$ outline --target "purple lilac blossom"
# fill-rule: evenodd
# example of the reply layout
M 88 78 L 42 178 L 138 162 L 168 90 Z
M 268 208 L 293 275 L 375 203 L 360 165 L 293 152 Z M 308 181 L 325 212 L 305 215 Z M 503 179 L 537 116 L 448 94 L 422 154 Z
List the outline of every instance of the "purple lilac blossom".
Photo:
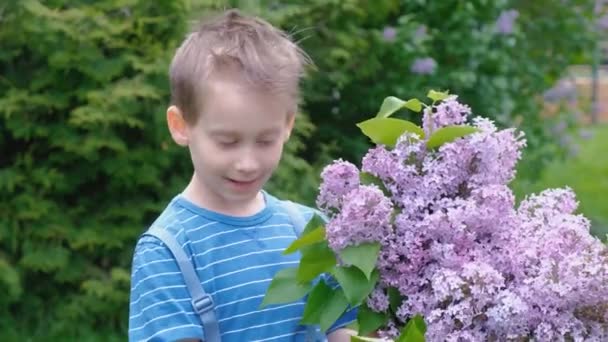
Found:
M 501 12 L 495 24 L 495 28 L 497 33 L 505 35 L 511 34 L 513 32 L 515 21 L 519 15 L 519 11 L 512 9 L 510 10 L 506 10 Z
M 471 187 L 495 184 L 507 184 L 514 178 L 516 165 L 521 156 L 521 151 L 526 145 L 523 132 L 516 133 L 514 129 L 507 129 L 498 131 L 494 125 L 490 120 L 478 117 L 473 120 L 474 125 L 482 131 L 474 134 L 469 137 L 470 144 L 473 146 L 476 152 L 476 159 L 474 163 L 469 166 L 474 173 L 469 182 L 469 186 Z
M 366 302 L 369 308 L 370 308 L 374 311 L 379 312 L 387 310 L 389 307 L 389 298 L 387 294 L 383 288 L 375 288 L 372 292 Z
M 420 40 L 425 38 L 427 34 L 427 27 L 424 25 L 420 25 L 416 30 L 414 34 L 414 38 Z
M 317 207 L 325 209 L 337 209 L 341 208 L 343 197 L 351 191 L 357 188 L 360 182 L 359 177 L 359 171 L 355 165 L 346 161 L 338 160 L 333 163 L 325 167 L 321 173 L 322 183 L 317 201 Z
M 599 18 L 598 21 L 597 26 L 599 30 L 608 30 L 608 14 L 606 14 Z
M 337 252 L 350 245 L 357 245 L 366 242 L 371 242 L 380 241 L 391 234 L 390 220 L 393 208 L 392 203 L 382 192 L 376 185 L 362 185 L 357 188 L 349 192 L 345 198 L 340 212 L 328 223 L 326 228 L 329 246 Z
M 558 102 L 562 100 L 574 101 L 577 99 L 578 95 L 576 87 L 573 83 L 565 80 L 561 80 L 554 86 L 546 91 L 543 96 L 546 101 L 551 102 Z
M 560 120 L 559 122 L 552 127 L 551 128 L 552 133 L 556 135 L 558 135 L 565 132 L 568 127 L 568 123 L 564 120 Z
M 457 96 L 452 95 L 437 105 L 425 108 L 423 119 L 423 128 L 427 136 L 436 129 L 450 125 L 456 125 L 464 123 L 469 115 L 471 114 L 471 109 L 469 106 L 462 104 L 457 101 Z
M 594 137 L 594 133 L 592 130 L 588 129 L 581 129 L 579 132 L 579 137 L 584 140 L 589 140 L 593 138 Z
M 424 140 L 410 133 L 404 134 L 392 150 L 382 145 L 370 149 L 363 159 L 361 170 L 380 177 L 390 194 L 386 196 L 377 186 L 359 186 L 357 167 L 341 160 L 325 169 L 318 203 L 326 213 L 331 213 L 328 208 L 339 208 L 338 213 L 330 217 L 326 232 L 330 247 L 337 253 L 346 246 L 373 241 L 382 243 L 377 265 L 381 278 L 367 300 L 368 307 L 377 312 L 388 312 L 389 306 L 385 289 L 393 287 L 408 299 L 397 309 L 396 316 L 378 334 L 383 337 L 395 338 L 407 320 L 420 313 L 427 323 L 426 341 L 534 340 L 538 341 L 577 340 L 608 341 L 608 248 L 590 233 L 590 221 L 576 212 L 578 203 L 572 189 L 550 189 L 527 197 L 518 206 L 508 184 L 515 175 L 515 168 L 525 144 L 522 134 L 512 129 L 499 130 L 489 119 L 475 117 L 471 123 L 481 131 L 445 144 L 436 150 L 426 150 Z M 437 126 L 464 122 L 471 110 L 451 97 L 437 113 L 426 113 Z M 452 113 L 447 108 L 461 108 Z
M 433 74 L 437 67 L 437 63 L 433 58 L 429 57 L 419 58 L 415 59 L 410 68 L 411 72 L 417 74 L 424 75 L 429 74 Z
M 389 26 L 388 26 L 384 28 L 383 33 L 382 35 L 384 40 L 388 42 L 391 42 L 395 40 L 397 35 L 397 31 L 396 28 Z
M 594 14 L 600 14 L 605 4 L 608 4 L 608 1 L 604 0 L 595 0 L 594 7 Z

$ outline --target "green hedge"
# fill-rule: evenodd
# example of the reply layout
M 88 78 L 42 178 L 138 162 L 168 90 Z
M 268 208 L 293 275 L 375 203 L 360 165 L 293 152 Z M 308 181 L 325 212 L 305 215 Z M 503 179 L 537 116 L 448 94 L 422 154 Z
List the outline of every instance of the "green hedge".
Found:
M 31 339 L 40 340 L 123 340 L 126 333 L 131 260 L 135 239 L 191 176 L 190 156 L 171 142 L 164 119 L 168 98 L 168 65 L 175 48 L 186 32 L 191 9 L 186 1 L 106 0 L 101 1 L 24 1 L 3 3 L 0 32 L 0 246 L 0 341 Z M 295 153 L 303 147 L 301 138 L 311 132 L 313 126 L 302 116 L 295 137 L 287 148 L 283 165 L 269 187 L 293 199 L 302 199 L 306 188 L 310 197 L 313 193 L 316 172 Z
M 163 118 L 168 99 L 167 66 L 174 50 L 183 37 L 191 19 L 201 13 L 235 4 L 262 15 L 294 34 L 318 65 L 304 87 L 304 110 L 310 117 L 302 114 L 281 166 L 267 188 L 281 196 L 313 204 L 320 166 L 332 155 L 356 159 L 369 144 L 354 133 L 354 123 L 370 116 L 386 95 L 419 96 L 429 88 L 449 88 L 474 106 L 475 111 L 513 124 L 521 117 L 537 146 L 544 136 L 535 97 L 548 87 L 571 61 L 583 56 L 592 38 L 585 21 L 589 2 L 570 1 L 568 7 L 559 1 L 436 1 L 348 0 L 254 1 L 175 0 L 167 1 L 127 0 L 25 0 L 2 2 L 0 10 L 0 262 L 0 340 L 124 340 L 126 335 L 130 264 L 135 239 L 192 175 L 187 152 L 172 144 Z M 498 36 L 491 30 L 500 12 L 515 7 L 521 12 L 512 35 Z M 414 58 L 431 56 L 437 61 L 437 71 L 430 75 L 414 75 L 409 70 Z M 386 28 L 395 28 L 396 39 L 387 39 Z M 415 36 L 422 24 L 428 28 L 424 36 Z

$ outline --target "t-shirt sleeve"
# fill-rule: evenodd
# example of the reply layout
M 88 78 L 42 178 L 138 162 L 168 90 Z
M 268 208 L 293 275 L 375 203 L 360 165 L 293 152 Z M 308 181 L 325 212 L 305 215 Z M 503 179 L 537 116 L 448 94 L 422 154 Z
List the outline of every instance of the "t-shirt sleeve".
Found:
M 358 308 L 356 307 L 348 310 L 330 327 L 326 333 L 326 335 L 328 335 L 333 332 L 341 328 L 345 328 L 349 325 L 355 322 L 357 318 Z
M 203 340 L 203 330 L 199 316 L 195 313 L 191 303 L 191 297 L 188 291 L 176 261 L 167 247 L 155 238 L 151 237 L 142 237 L 138 242 L 134 251 L 132 268 L 129 317 L 129 329 L 128 333 L 129 341 L 172 341 L 189 338 Z

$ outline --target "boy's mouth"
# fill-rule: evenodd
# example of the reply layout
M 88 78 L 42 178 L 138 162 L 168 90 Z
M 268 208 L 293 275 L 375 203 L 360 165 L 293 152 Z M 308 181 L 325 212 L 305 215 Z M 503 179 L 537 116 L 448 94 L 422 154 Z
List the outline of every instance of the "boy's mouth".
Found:
M 230 178 L 226 178 L 230 183 L 236 186 L 241 187 L 245 187 L 250 186 L 254 184 L 258 181 L 258 178 L 257 178 L 250 180 L 238 180 Z
M 240 184 L 247 184 L 252 183 L 256 181 L 255 179 L 253 180 L 239 180 L 229 179 L 233 182 Z

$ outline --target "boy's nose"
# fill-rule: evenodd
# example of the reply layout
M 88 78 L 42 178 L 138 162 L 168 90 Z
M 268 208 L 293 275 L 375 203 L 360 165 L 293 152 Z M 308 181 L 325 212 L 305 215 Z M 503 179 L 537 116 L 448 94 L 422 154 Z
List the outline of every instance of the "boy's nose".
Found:
M 259 163 L 257 159 L 254 154 L 250 152 L 251 153 L 245 153 L 242 157 L 238 159 L 235 165 L 237 172 L 244 174 L 251 174 L 257 172 L 259 168 Z

